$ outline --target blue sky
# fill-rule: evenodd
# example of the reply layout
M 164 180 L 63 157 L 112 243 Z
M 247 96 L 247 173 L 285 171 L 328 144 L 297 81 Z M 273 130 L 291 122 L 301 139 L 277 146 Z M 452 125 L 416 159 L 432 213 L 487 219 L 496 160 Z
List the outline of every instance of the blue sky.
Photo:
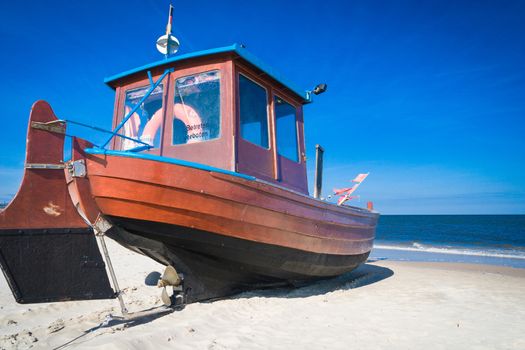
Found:
M 328 91 L 305 108 L 306 138 L 309 160 L 309 179 L 311 184 L 315 144 L 320 142 L 326 150 L 324 195 L 334 187 L 346 186 L 359 171 L 372 173 L 359 189 L 362 205 L 370 199 L 383 214 L 504 214 L 525 212 L 525 1 L 320 1 L 207 1 L 191 2 L 175 1 L 174 34 L 181 40 L 181 53 L 239 43 L 301 87 L 308 89 L 320 82 L 328 83 Z M 0 5 L 2 129 L 0 164 L 0 200 L 6 200 L 16 192 L 22 173 L 28 112 L 33 102 L 41 98 L 49 101 L 59 117 L 110 127 L 114 92 L 102 83 L 104 77 L 162 58 L 153 45 L 165 29 L 168 1 L 51 1 L 31 3 L 4 1 Z M 74 133 L 95 141 L 100 140 L 83 130 L 71 129 Z

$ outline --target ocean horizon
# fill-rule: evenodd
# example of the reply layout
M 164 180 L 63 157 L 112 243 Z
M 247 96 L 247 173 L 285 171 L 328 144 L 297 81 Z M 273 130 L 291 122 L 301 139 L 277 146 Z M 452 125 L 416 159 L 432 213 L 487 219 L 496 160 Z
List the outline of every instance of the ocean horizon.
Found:
M 374 244 L 374 248 L 370 256 L 370 260 L 380 260 L 385 259 L 411 261 L 457 262 L 499 265 L 525 268 L 525 215 L 509 214 L 503 215 L 381 215 Z

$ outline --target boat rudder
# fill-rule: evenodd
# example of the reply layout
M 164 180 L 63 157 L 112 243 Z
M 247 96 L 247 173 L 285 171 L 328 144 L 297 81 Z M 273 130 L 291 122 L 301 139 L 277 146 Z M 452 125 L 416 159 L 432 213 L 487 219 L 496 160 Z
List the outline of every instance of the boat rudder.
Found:
M 91 229 L 78 214 L 69 196 L 64 173 L 65 165 L 63 157 L 66 125 L 64 121 L 59 120 L 48 103 L 40 100 L 33 104 L 29 119 L 26 143 L 26 155 L 23 178 L 19 190 L 7 207 L 0 211 L 0 266 L 17 302 L 24 303 L 112 298 L 114 294 L 107 277 L 104 264 Z

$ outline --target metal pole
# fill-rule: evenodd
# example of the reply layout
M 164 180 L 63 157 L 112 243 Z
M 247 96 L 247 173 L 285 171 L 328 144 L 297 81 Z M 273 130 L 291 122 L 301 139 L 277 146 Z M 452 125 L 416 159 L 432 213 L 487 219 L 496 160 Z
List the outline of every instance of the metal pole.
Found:
M 323 165 L 323 158 L 324 150 L 318 143 L 316 146 L 316 161 L 315 176 L 314 185 L 315 183 L 314 192 L 314 198 L 320 199 L 319 198 L 321 197 L 322 187 Z
M 121 307 L 121 311 L 124 316 L 128 314 L 128 310 L 125 306 L 121 291 L 118 284 L 117 280 L 111 261 L 105 242 L 103 234 L 97 234 L 97 236 L 101 245 L 110 274 L 115 290 L 118 299 Z
M 166 47 L 166 53 L 165 57 L 166 59 L 168 58 L 170 54 L 171 42 L 172 24 L 173 12 L 173 7 L 171 3 L 169 9 L 168 25 L 167 23 L 166 34 L 167 38 Z

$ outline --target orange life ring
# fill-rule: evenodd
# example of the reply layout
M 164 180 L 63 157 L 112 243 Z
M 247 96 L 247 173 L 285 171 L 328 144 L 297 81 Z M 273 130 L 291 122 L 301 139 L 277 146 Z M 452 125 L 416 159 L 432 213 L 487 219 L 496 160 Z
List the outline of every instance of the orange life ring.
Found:
M 123 126 L 124 130 L 124 135 L 133 138 L 138 138 L 138 133 L 140 126 L 140 116 L 135 112 L 128 120 Z M 122 144 L 122 149 L 124 150 L 133 148 L 139 145 L 135 142 L 127 139 L 123 139 Z M 130 112 L 131 108 L 127 106 L 125 106 L 125 116 Z
M 200 142 L 202 138 L 203 127 L 201 118 L 197 112 L 190 106 L 180 103 L 175 103 L 173 109 L 174 118 L 181 120 L 187 128 L 187 143 L 191 143 Z
M 161 108 L 156 111 L 152 117 L 147 123 L 144 128 L 144 129 L 140 138 L 143 142 L 150 144 L 152 146 L 154 146 L 154 142 L 157 132 L 162 125 L 163 109 Z
M 173 109 L 174 117 L 182 121 L 187 129 L 187 143 L 193 143 L 201 141 L 203 129 L 202 121 L 198 113 L 190 106 L 179 103 L 175 103 Z M 140 137 L 140 140 L 153 146 L 154 144 L 155 137 L 163 122 L 163 109 L 161 108 L 155 112 L 151 119 L 146 124 Z M 134 113 L 124 126 L 124 135 L 130 137 L 137 138 L 140 125 L 140 118 L 137 113 Z M 124 140 L 124 150 L 138 146 L 132 140 Z M 126 113 L 129 113 L 130 108 L 126 106 Z

